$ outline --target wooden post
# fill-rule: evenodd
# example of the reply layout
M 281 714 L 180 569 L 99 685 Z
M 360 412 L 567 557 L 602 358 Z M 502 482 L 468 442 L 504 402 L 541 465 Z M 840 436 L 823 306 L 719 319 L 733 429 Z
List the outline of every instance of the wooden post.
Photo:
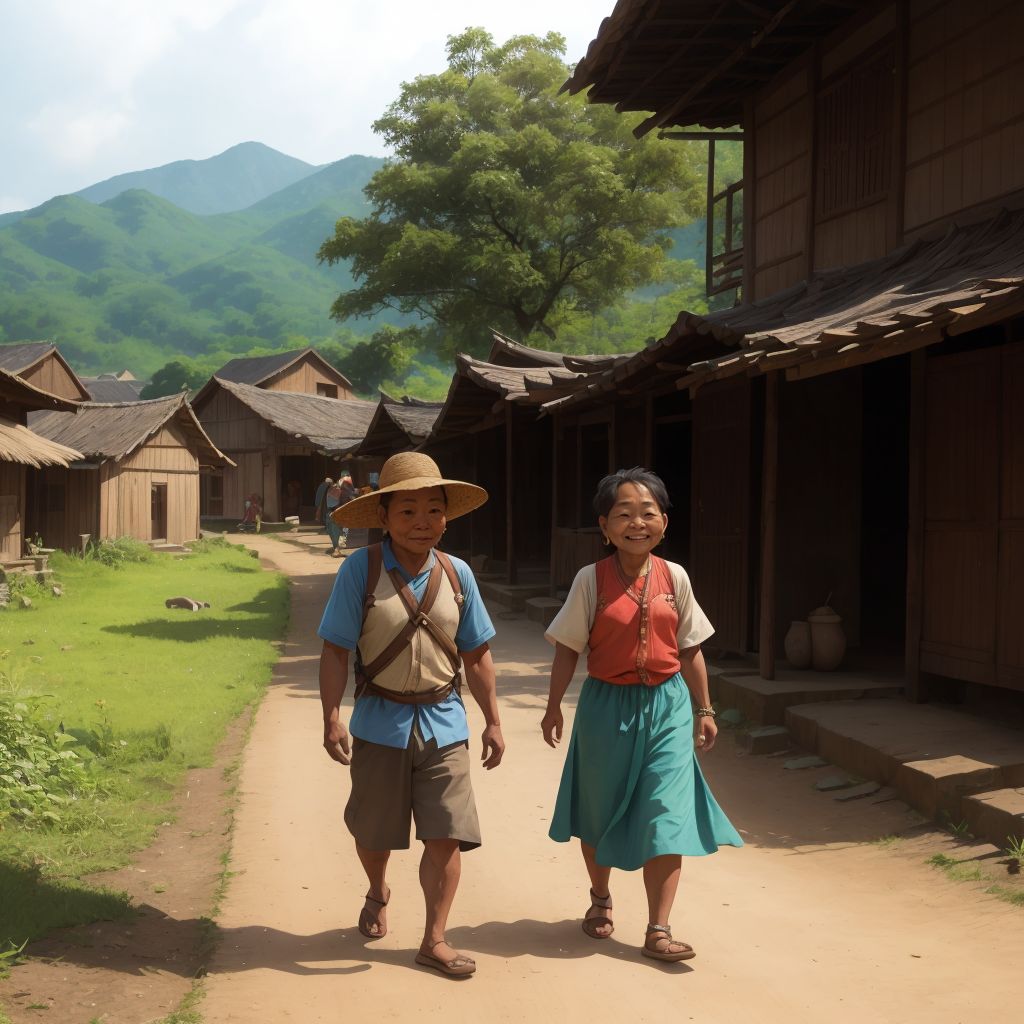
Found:
M 778 467 L 779 400 L 780 381 L 778 372 L 770 372 L 765 377 L 765 400 L 762 483 L 759 666 L 760 677 L 770 680 L 775 678 L 776 634 L 776 554 Z
M 516 563 L 515 540 L 514 496 L 515 492 L 515 476 L 513 464 L 514 453 L 513 438 L 513 403 L 505 402 L 505 439 L 506 457 L 505 461 L 506 519 L 506 582 L 511 585 L 517 583 L 518 572 Z
M 556 587 L 557 546 L 558 526 L 558 513 L 561 497 L 560 462 L 562 439 L 561 419 L 556 413 L 552 422 L 552 468 L 550 542 L 549 569 L 549 596 L 555 597 Z
M 471 481 L 479 485 L 480 479 L 479 456 L 479 446 L 480 436 L 478 432 L 472 435 L 472 472 Z M 476 517 L 471 515 L 469 519 L 469 543 L 470 561 L 477 554 Z
M 926 700 L 926 689 L 922 681 L 920 667 L 920 642 L 922 622 L 922 594 L 924 542 L 924 470 L 926 415 L 926 355 L 922 349 L 911 354 L 910 373 L 908 511 L 905 661 L 905 690 L 908 700 L 920 703 Z
M 755 208 L 757 187 L 755 154 L 756 122 L 754 101 L 748 98 L 744 104 L 743 128 L 744 132 L 743 153 L 743 176 L 744 190 L 742 220 L 743 230 L 743 240 L 742 299 L 744 303 L 751 303 L 755 298 Z
M 644 410 L 643 464 L 645 468 L 652 469 L 654 458 L 654 425 L 653 398 L 649 394 L 645 397 Z
M 617 406 L 613 401 L 609 413 L 609 419 L 607 428 L 608 436 L 608 473 L 612 474 L 618 469 L 617 448 Z
M 706 269 L 705 278 L 706 293 L 709 297 L 713 292 L 714 223 L 715 169 L 715 141 L 712 137 L 708 142 L 708 158 L 706 192 Z M 749 144 L 745 140 L 744 147 Z

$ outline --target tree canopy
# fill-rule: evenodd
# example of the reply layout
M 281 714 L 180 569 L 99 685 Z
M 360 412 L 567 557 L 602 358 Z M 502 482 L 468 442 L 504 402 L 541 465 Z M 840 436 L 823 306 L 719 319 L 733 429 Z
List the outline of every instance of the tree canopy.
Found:
M 692 149 L 646 137 L 637 141 L 630 132 L 637 119 L 559 92 L 568 74 L 562 36 L 518 36 L 499 46 L 484 29 L 474 28 L 448 39 L 448 68 L 406 83 L 374 128 L 394 154 L 394 159 L 375 173 L 364 191 L 373 208 L 365 218 L 344 217 L 318 252 L 322 262 L 350 260 L 355 286 L 337 297 L 331 312 L 338 319 L 370 316 L 388 308 L 423 319 L 434 350 L 480 352 L 489 347 L 489 326 L 523 338 L 538 331 L 552 339 L 566 320 L 606 308 L 663 276 L 670 241 L 667 231 L 691 218 L 700 207 L 699 177 Z

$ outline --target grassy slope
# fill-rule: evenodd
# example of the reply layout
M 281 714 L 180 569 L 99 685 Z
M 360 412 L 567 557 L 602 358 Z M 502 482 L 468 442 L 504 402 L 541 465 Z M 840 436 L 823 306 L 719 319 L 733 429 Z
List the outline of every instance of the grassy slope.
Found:
M 0 671 L 29 693 L 51 695 L 46 707 L 51 724 L 85 741 L 91 732 L 105 733 L 115 753 L 98 764 L 107 795 L 93 804 L 77 808 L 61 830 L 30 831 L 0 820 L 0 943 L 38 936 L 53 927 L 114 915 L 125 910 L 123 898 L 90 890 L 76 881 L 81 875 L 126 863 L 132 852 L 145 844 L 167 812 L 164 806 L 187 767 L 207 764 L 228 723 L 263 692 L 277 654 L 271 643 L 284 633 L 289 599 L 284 579 L 262 571 L 256 561 L 237 548 L 219 548 L 181 561 L 160 555 L 154 563 L 114 569 L 66 556 L 54 556 L 66 595 L 59 599 L 36 596 L 33 609 L 0 612 Z M 164 609 L 164 598 L 184 593 L 208 600 L 213 607 L 200 613 Z M 161 744 L 164 729 L 170 736 L 169 752 Z

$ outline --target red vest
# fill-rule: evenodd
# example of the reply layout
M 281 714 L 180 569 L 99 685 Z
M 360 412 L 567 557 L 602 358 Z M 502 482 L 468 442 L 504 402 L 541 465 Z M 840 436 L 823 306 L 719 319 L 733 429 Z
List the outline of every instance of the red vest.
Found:
M 626 685 L 630 684 L 659 685 L 680 671 L 677 632 L 678 620 L 674 582 L 665 560 L 652 555 L 645 591 L 643 581 L 638 579 L 636 587 L 627 587 L 614 555 L 596 563 L 597 608 L 589 640 L 588 674 L 607 683 Z

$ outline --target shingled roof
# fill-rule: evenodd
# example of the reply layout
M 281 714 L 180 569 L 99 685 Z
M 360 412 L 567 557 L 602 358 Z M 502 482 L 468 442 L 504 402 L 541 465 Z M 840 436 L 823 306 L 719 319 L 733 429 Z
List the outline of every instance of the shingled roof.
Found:
M 53 441 L 74 448 L 90 460 L 121 460 L 143 445 L 172 419 L 176 418 L 195 444 L 200 460 L 204 465 L 234 465 L 212 442 L 196 418 L 185 393 L 148 401 L 121 403 L 82 403 L 75 414 L 64 412 L 44 412 L 31 414 L 29 424 L 32 430 Z
M 405 396 L 398 400 L 382 392 L 372 421 L 358 450 L 359 455 L 386 455 L 417 447 L 428 437 L 444 403 L 427 402 Z
M 140 401 L 140 394 L 146 382 L 134 380 L 122 380 L 111 374 L 97 377 L 85 377 L 81 379 L 93 402 L 110 403 L 135 402 Z
M 511 339 L 497 331 L 492 331 L 492 346 L 486 362 L 499 366 L 529 368 L 545 367 L 562 368 L 584 373 L 609 368 L 628 357 L 624 355 L 575 355 L 538 349 L 524 345 Z
M 21 374 L 28 370 L 56 349 L 56 345 L 48 341 L 35 341 L 10 344 L 0 344 L 0 368 L 14 374 Z
M 352 387 L 348 379 L 329 363 L 311 346 L 303 349 L 257 357 L 242 357 L 231 360 L 212 375 L 219 380 L 256 386 L 263 384 L 301 359 L 310 354 L 324 366 L 325 370 L 341 378 L 347 387 Z
M 626 379 L 657 373 L 674 375 L 678 388 L 694 387 L 729 376 L 785 370 L 788 379 L 800 379 L 896 355 L 1024 314 L 1024 211 L 1002 212 L 992 219 L 964 227 L 952 227 L 941 239 L 915 241 L 883 258 L 853 266 L 815 273 L 808 281 L 759 301 L 702 316 L 683 311 L 665 336 L 618 367 L 594 377 L 582 391 L 546 404 L 545 409 L 563 408 L 619 387 Z M 710 349 L 718 350 L 712 357 L 693 360 Z
M 851 0 L 762 0 L 756 4 L 743 0 L 619 0 L 562 89 L 574 93 L 587 89 L 590 102 L 614 103 L 618 111 L 656 111 L 635 130 L 637 135 L 674 125 L 730 126 L 742 123 L 743 102 L 758 85 L 771 80 L 785 66 L 865 7 Z
M 231 394 L 262 418 L 291 437 L 304 440 L 327 455 L 343 455 L 348 453 L 364 439 L 377 407 L 377 403 L 354 399 L 336 399 L 298 392 L 269 391 L 249 385 L 216 378 L 212 380 Z
M 36 433 L 24 426 L 0 417 L 0 462 L 10 462 L 37 468 L 48 466 L 66 467 L 83 456 L 77 451 L 56 443 Z
M 0 368 L 0 401 L 10 402 L 26 410 L 60 410 L 73 411 L 78 408 L 79 404 L 42 390 L 19 377 L 15 372 Z

